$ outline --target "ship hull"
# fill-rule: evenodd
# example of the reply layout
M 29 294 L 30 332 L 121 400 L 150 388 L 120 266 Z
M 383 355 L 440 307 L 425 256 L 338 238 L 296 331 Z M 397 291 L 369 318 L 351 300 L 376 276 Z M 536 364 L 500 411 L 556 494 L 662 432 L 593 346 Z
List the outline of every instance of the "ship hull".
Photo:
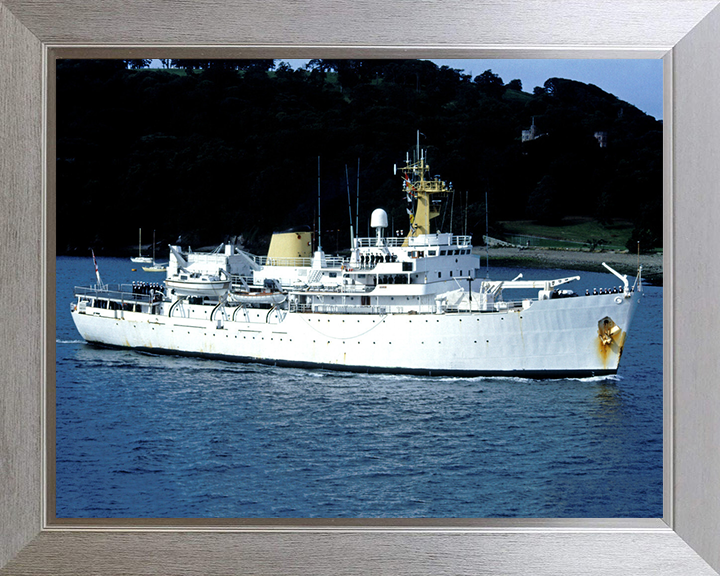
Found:
M 529 308 L 503 312 L 423 314 L 341 314 L 301 313 L 239 307 L 213 308 L 207 306 L 185 307 L 182 317 L 92 308 L 71 313 L 78 330 L 89 343 L 155 352 L 288 366 L 368 372 L 469 376 L 493 375 L 535 378 L 583 377 L 613 374 L 617 371 L 625 342 L 641 293 L 635 292 L 627 295 L 613 294 L 533 302 Z M 602 328 L 606 318 L 617 328 L 603 336 Z

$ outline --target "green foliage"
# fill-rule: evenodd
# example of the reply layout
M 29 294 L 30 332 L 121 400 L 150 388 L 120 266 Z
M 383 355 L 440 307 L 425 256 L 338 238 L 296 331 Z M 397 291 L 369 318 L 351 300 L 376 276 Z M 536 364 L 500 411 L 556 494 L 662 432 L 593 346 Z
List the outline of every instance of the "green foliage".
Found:
M 504 93 L 505 89 L 502 79 L 498 75 L 493 73 L 492 70 L 487 70 L 474 79 L 475 84 L 486 94 L 492 97 L 496 98 L 500 97 Z
M 626 245 L 629 251 L 636 252 L 639 247 L 640 252 L 644 253 L 652 251 L 657 248 L 662 247 L 662 228 L 658 224 L 662 219 L 662 198 L 656 198 L 641 207 L 640 213 L 636 221 L 636 225 L 629 240 Z
M 151 60 L 147 59 L 132 59 L 125 61 L 130 69 L 134 69 L 147 68 L 150 64 Z
M 512 79 L 506 86 L 506 88 L 511 90 L 520 91 L 522 90 L 522 83 L 520 79 Z
M 599 238 L 589 238 L 584 242 L 588 245 L 589 251 L 594 251 L 599 248 L 601 249 L 607 244 L 606 240 Z
M 351 191 L 354 199 L 358 158 L 360 162 L 360 234 L 366 234 L 369 215 L 378 206 L 386 209 L 396 229 L 407 228 L 404 197 L 392 170 L 414 146 L 417 128 L 422 132 L 421 144 L 428 152 L 431 171 L 454 183 L 453 232 L 485 233 L 485 196 L 488 192 L 491 223 L 527 217 L 556 226 L 568 214 L 592 217 L 607 223 L 623 218 L 635 221 L 644 242 L 661 245 L 662 124 L 595 86 L 554 78 L 533 94 L 522 92 L 520 82 L 512 81 L 506 86 L 490 69 L 474 79 L 459 71 L 424 60 L 312 60 L 306 70 L 294 70 L 270 60 L 172 60 L 168 69 L 130 69 L 124 60 L 77 61 L 63 60 L 57 66 L 57 242 L 59 252 L 85 251 L 91 242 L 113 252 L 133 243 L 138 227 L 157 230 L 158 243 L 175 242 L 179 236 L 200 245 L 217 244 L 228 235 L 242 235 L 261 253 L 272 231 L 315 222 L 317 206 L 317 159 L 320 155 L 323 222 L 339 230 L 339 246 L 349 245 L 345 164 L 349 166 Z M 534 117 L 539 139 L 521 143 L 521 130 L 529 128 Z M 593 135 L 598 130 L 607 131 L 609 146 L 601 149 Z M 436 220 L 446 231 L 451 224 L 449 211 Z
M 552 175 L 545 175 L 532 192 L 527 203 L 527 215 L 542 224 L 551 225 L 559 225 L 564 215 L 564 212 L 558 184 Z
M 509 235 L 533 236 L 557 240 L 562 242 L 585 243 L 601 242 L 604 248 L 616 250 L 625 248 L 634 228 L 633 223 L 625 220 L 616 220 L 611 224 L 602 224 L 589 216 L 566 216 L 559 225 L 543 225 L 531 220 L 518 220 L 501 222 L 501 228 L 497 237 L 502 239 Z

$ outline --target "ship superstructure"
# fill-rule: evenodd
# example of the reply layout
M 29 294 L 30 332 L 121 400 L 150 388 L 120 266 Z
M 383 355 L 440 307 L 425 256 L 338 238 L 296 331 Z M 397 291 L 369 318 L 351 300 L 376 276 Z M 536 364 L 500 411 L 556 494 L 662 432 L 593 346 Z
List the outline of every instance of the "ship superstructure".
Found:
M 374 210 L 370 220 L 376 236 L 353 238 L 350 256 L 329 256 L 320 249 L 311 252 L 312 234 L 304 229 L 274 234 L 267 257 L 254 256 L 229 242 L 211 253 L 195 252 L 171 245 L 165 286 L 152 289 L 129 285 L 77 288 L 71 314 L 80 333 L 88 342 L 143 350 L 285 365 L 361 371 L 467 375 L 517 375 L 529 377 L 587 376 L 616 373 L 633 314 L 642 293 L 640 272 L 632 288 L 626 276 L 614 272 L 616 288 L 583 297 L 560 287 L 580 277 L 525 281 L 520 276 L 510 281 L 484 279 L 478 257 L 472 254 L 471 236 L 431 230 L 431 222 L 439 213 L 439 204 L 454 191 L 438 177 L 430 178 L 425 155 L 420 151 L 398 171 L 408 201 L 410 225 L 407 235 L 387 234 L 388 220 L 385 210 Z

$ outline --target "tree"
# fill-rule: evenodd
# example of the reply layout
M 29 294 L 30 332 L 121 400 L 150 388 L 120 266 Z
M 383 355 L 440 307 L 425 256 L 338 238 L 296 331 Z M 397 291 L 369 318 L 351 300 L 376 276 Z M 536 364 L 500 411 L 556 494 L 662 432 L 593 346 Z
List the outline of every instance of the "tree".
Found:
M 152 60 L 148 59 L 130 59 L 125 61 L 127 64 L 128 68 L 133 69 L 138 69 L 150 67 L 149 66 Z
M 475 84 L 484 92 L 489 96 L 499 98 L 505 91 L 505 87 L 501 78 L 499 75 L 493 73 L 492 70 L 487 70 L 474 79 Z
M 510 89 L 518 91 L 522 91 L 522 83 L 520 79 L 512 79 L 506 86 L 507 89 Z
M 605 239 L 593 238 L 588 238 L 585 242 L 589 247 L 589 251 L 592 252 L 599 248 L 600 248 L 602 252 L 602 247 L 608 243 Z
M 275 68 L 275 59 L 239 59 L 231 61 L 237 65 L 237 67 L 241 70 L 257 72 L 266 72 Z
M 328 59 L 312 59 L 306 64 L 306 68 L 310 70 L 318 70 L 325 73 L 332 72 L 337 72 L 340 60 Z
M 188 75 L 191 74 L 194 69 L 202 68 L 201 61 L 197 60 L 183 59 L 173 59 L 169 62 L 171 62 L 172 67 L 179 69 L 184 69 Z
M 557 78 L 550 78 L 544 83 L 545 93 L 550 96 L 554 96 L 557 94 L 558 80 Z
M 276 66 L 275 71 L 277 78 L 288 79 L 292 77 L 295 72 L 290 64 L 286 63 L 288 62 L 281 61 L 279 65 Z
M 662 215 L 662 199 L 660 193 L 653 200 L 648 202 L 641 210 L 639 215 L 635 222 L 635 226 L 632 232 L 631 237 L 627 243 L 626 246 L 630 252 L 637 252 L 639 243 L 639 250 L 644 253 L 656 248 L 663 246 Z
M 558 188 L 558 184 L 554 177 L 550 175 L 544 175 L 530 195 L 527 205 L 527 215 L 542 224 L 553 225 L 559 224 L 564 216 Z

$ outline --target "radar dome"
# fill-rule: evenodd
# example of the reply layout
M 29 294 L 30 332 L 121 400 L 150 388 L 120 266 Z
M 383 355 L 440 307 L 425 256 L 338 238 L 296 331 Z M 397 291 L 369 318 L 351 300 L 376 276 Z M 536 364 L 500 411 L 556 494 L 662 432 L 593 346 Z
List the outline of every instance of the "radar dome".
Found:
M 371 217 L 371 228 L 384 228 L 388 227 L 388 220 L 387 213 L 382 209 L 377 209 L 372 212 Z

